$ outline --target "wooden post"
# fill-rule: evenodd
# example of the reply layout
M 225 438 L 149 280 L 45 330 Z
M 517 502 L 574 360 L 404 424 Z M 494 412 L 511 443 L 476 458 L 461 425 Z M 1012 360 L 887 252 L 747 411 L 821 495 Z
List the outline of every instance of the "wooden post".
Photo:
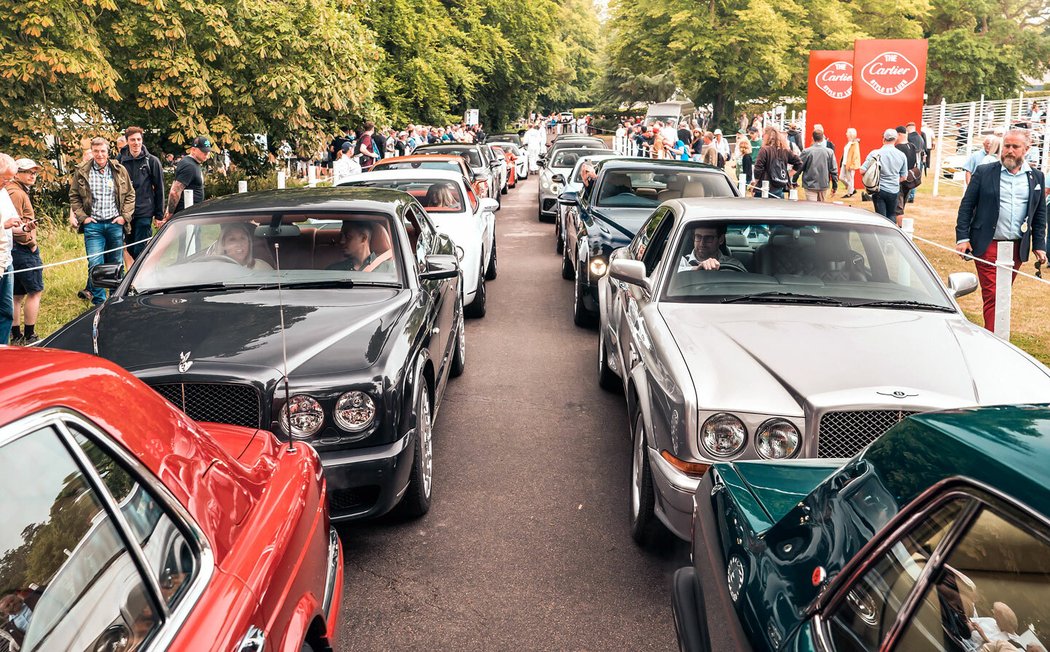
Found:
M 1010 341 L 1011 317 L 1011 298 L 1014 259 L 1013 255 L 1014 243 L 1010 241 L 999 241 L 997 245 L 994 327 L 993 331 L 996 336 L 1006 341 Z
M 284 171 L 279 171 L 277 174 L 277 189 L 286 189 L 286 175 Z
M 239 180 L 238 183 L 238 193 L 248 193 L 248 184 L 246 180 Z

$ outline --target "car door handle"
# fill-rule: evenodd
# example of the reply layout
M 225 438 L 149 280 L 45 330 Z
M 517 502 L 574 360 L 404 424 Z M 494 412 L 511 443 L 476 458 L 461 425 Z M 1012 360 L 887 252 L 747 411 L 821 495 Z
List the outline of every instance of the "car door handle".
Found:
M 237 652 L 264 652 L 265 648 L 265 633 L 259 628 L 253 625 L 248 630 L 242 639 Z

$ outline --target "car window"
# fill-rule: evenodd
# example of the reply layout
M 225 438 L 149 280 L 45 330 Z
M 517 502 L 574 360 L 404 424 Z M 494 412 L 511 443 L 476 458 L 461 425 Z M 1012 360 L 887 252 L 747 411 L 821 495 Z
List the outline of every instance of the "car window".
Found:
M 197 572 L 198 566 L 196 553 L 186 536 L 149 488 L 136 480 L 118 461 L 78 429 L 74 436 L 123 515 L 143 552 L 147 563 L 169 607 L 174 607 L 181 599 Z
M 410 179 L 363 179 L 350 181 L 341 185 L 389 189 L 397 190 L 408 193 L 417 199 L 427 212 L 434 213 L 455 213 L 464 211 L 465 201 L 459 184 L 455 182 L 441 179 L 429 179 L 421 176 Z
M 959 517 L 968 500 L 960 498 L 952 500 L 921 521 L 916 527 L 890 546 L 848 590 L 845 599 L 827 619 L 827 629 L 835 650 L 842 652 L 877 651 L 895 623 L 897 616 L 935 550 Z M 921 647 L 900 649 L 926 649 Z
M 642 261 L 646 263 L 647 274 L 651 273 L 659 259 L 659 252 L 663 249 L 669 229 L 660 230 L 662 226 L 674 221 L 666 219 L 672 214 L 669 208 L 662 208 L 657 210 L 653 214 L 639 230 L 629 246 L 629 250 L 633 259 Z M 655 243 L 654 239 L 661 231 L 664 242 L 659 244 Z
M 399 283 L 400 263 L 393 243 L 390 217 L 382 213 L 331 212 L 311 214 L 255 215 L 249 214 L 209 215 L 176 219 L 165 226 L 134 271 L 131 281 L 133 293 L 160 292 L 186 286 L 209 284 L 228 287 L 275 287 L 278 280 L 285 284 L 347 280 L 389 283 Z
M 735 221 L 722 223 L 707 221 L 686 225 L 674 250 L 680 263 L 668 281 L 663 299 L 672 301 L 716 303 L 728 300 L 758 303 L 779 300 L 774 293 L 800 294 L 852 306 L 881 304 L 904 309 L 919 306 L 942 311 L 954 310 L 939 281 L 899 230 L 872 225 L 794 221 L 789 223 Z M 719 234 L 704 246 L 696 240 L 697 229 L 716 229 Z M 697 261 L 714 257 L 721 261 L 717 271 L 705 270 Z
M 0 545 L 0 609 L 3 613 L 0 640 L 14 641 L 22 650 L 137 650 L 156 632 L 160 624 L 160 608 L 153 602 L 131 554 L 127 549 L 110 512 L 53 427 L 45 427 L 14 439 L 0 449 Z
M 409 219 L 411 226 L 410 232 L 412 229 L 417 233 L 415 247 L 417 262 L 421 270 L 425 267 L 425 257 L 433 251 L 434 243 L 436 236 L 436 231 L 425 211 L 420 209 L 418 206 L 413 205 L 406 211 L 406 215 Z
M 676 171 L 653 169 L 632 169 L 616 168 L 607 170 L 601 179 L 596 205 L 607 207 L 641 207 L 656 206 L 671 199 L 705 197 L 735 197 L 734 189 L 725 174 L 694 171 Z
M 434 169 L 460 172 L 462 169 L 458 162 L 447 160 L 423 161 L 415 160 L 413 161 L 381 161 L 373 166 L 372 170 L 397 170 Z
M 953 650 L 1045 651 L 1050 638 L 1050 553 L 1048 540 L 1020 527 L 986 506 L 947 557 L 946 563 L 938 571 L 900 637 L 897 649 L 946 651 Z
M 647 275 L 651 275 L 660 261 L 666 248 L 669 236 L 674 223 L 674 214 L 671 209 L 667 208 L 657 212 L 662 214 L 659 221 L 654 225 L 647 225 L 655 227 L 647 245 L 642 253 L 642 260 L 645 265 Z

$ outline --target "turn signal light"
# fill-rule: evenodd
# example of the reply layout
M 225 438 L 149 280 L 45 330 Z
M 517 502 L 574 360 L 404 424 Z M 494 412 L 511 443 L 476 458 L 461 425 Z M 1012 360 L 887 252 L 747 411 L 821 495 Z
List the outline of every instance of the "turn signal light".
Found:
M 679 459 L 666 450 L 662 450 L 661 455 L 666 461 L 678 470 L 689 475 L 698 476 L 703 476 L 710 467 L 709 464 L 689 462 Z

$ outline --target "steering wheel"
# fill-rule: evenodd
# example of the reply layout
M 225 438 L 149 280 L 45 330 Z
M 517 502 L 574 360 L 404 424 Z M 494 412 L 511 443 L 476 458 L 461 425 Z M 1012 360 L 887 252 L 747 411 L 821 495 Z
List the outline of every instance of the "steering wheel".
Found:
M 222 262 L 242 265 L 236 259 L 224 254 L 210 254 L 196 259 L 192 262 Z

